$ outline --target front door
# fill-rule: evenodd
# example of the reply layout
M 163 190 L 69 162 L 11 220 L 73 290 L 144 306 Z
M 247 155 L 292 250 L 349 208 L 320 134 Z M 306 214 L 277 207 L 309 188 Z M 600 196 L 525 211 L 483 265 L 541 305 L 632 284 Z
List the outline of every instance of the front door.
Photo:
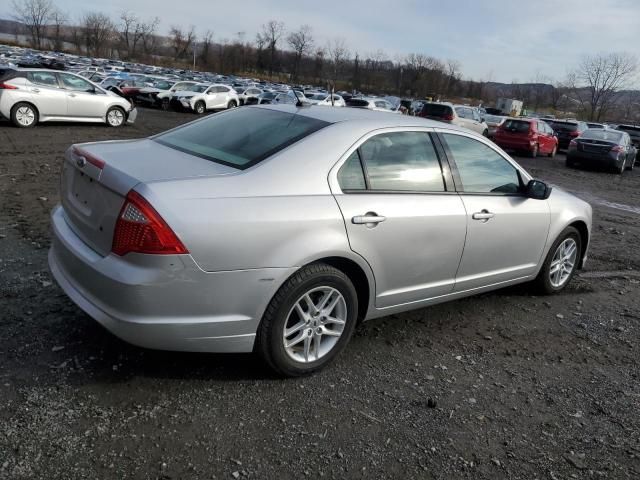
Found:
M 550 209 L 547 201 L 527 198 L 523 194 L 522 176 L 514 165 L 493 148 L 477 139 L 463 134 L 441 133 L 442 137 L 455 164 L 458 174 L 460 196 L 467 212 L 467 233 L 463 256 L 456 277 L 455 291 L 464 291 L 529 276 L 535 273 L 542 256 L 550 225 Z
M 105 95 L 101 90 L 97 89 L 89 82 L 77 76 L 65 73 L 59 73 L 62 85 L 65 90 L 67 97 L 67 115 L 72 117 L 100 119 L 104 117 L 106 113 L 105 102 Z
M 343 215 L 351 249 L 363 257 L 370 265 L 374 274 L 376 287 L 375 307 L 381 308 L 414 302 L 450 293 L 453 289 L 456 272 L 463 250 L 466 227 L 466 217 L 462 200 L 455 192 L 447 191 L 440 163 L 429 134 L 423 131 L 396 131 L 376 135 L 363 142 L 350 156 L 340 169 L 338 176 L 341 191 L 334 194 Z

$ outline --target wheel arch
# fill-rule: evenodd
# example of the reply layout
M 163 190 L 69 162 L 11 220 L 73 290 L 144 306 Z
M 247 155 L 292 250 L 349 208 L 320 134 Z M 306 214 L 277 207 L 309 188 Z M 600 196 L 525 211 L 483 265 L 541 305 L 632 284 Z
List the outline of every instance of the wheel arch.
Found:
M 578 264 L 578 268 L 581 269 L 583 268 L 583 261 L 588 247 L 589 241 L 589 231 L 587 226 L 585 222 L 581 220 L 576 220 L 569 224 L 568 227 L 573 227 L 579 232 L 581 241 L 581 245 L 580 258 Z
M 25 100 L 20 100 L 14 103 L 11 107 L 10 111 L 10 115 L 12 115 L 14 111 L 18 106 L 22 104 L 26 104 L 33 108 L 34 109 L 36 114 L 37 114 L 37 120 L 40 121 L 41 115 L 39 109 L 35 103 L 29 99 L 23 99 Z

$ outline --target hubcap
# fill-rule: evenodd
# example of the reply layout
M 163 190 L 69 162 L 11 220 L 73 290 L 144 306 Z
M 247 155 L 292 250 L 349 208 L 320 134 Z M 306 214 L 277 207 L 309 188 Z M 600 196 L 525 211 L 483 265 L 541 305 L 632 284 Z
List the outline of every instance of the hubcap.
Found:
M 567 238 L 559 245 L 553 257 L 550 267 L 549 276 L 551 285 L 557 288 L 563 286 L 567 281 L 574 269 L 577 256 L 577 242 L 572 238 Z
M 35 115 L 34 111 L 30 108 L 26 106 L 22 106 L 17 109 L 16 114 L 16 119 L 20 125 L 27 126 L 31 125 L 35 120 Z
M 328 354 L 336 345 L 343 332 L 347 317 L 347 307 L 343 296 L 337 289 L 326 286 L 315 288 L 307 292 L 299 298 L 289 312 L 283 334 L 283 341 L 285 349 L 290 358 L 301 363 L 307 363 L 315 361 Z
M 111 110 L 108 114 L 108 120 L 109 124 L 113 126 L 117 126 L 121 125 L 124 119 L 124 115 L 123 114 L 120 110 L 114 109 L 115 110 Z

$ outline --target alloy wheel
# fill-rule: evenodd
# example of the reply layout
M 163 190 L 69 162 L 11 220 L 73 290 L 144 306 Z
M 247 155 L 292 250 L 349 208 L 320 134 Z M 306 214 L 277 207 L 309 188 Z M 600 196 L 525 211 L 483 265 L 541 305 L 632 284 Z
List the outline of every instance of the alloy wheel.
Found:
M 575 267 L 577 256 L 577 243 L 573 238 L 569 237 L 564 240 L 557 248 L 550 265 L 549 273 L 549 277 L 551 285 L 556 288 L 562 287 L 567 281 L 571 275 Z
M 18 123 L 23 126 L 27 127 L 33 124 L 35 120 L 35 112 L 30 107 L 26 106 L 20 106 L 16 111 L 15 117 Z
M 283 334 L 283 341 L 285 350 L 288 356 L 297 362 L 304 363 L 314 362 L 328 354 L 336 345 L 343 332 L 347 319 L 347 306 L 343 296 L 336 288 L 325 286 L 311 289 L 301 296 L 290 310 L 285 323 Z
M 119 126 L 123 123 L 124 119 L 124 114 L 118 109 L 113 109 L 108 112 L 107 116 L 107 120 L 110 125 L 115 127 Z

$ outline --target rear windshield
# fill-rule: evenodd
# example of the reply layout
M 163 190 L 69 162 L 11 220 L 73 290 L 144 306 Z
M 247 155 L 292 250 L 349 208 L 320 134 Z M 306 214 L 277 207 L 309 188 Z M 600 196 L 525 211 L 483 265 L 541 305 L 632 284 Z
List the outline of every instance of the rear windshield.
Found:
M 619 143 L 621 142 L 624 133 L 610 130 L 598 129 L 587 129 L 580 137 L 581 139 L 600 140 Z
M 516 120 L 506 120 L 503 125 L 502 128 L 509 131 L 516 133 L 528 133 L 530 129 L 530 122 L 526 121 Z
M 154 140 L 168 147 L 215 162 L 240 169 L 244 169 L 256 164 L 292 144 L 328 125 L 328 122 L 290 113 L 259 108 L 242 108 L 215 115 L 156 136 Z
M 427 103 L 422 107 L 421 114 L 430 116 L 439 117 L 444 117 L 452 114 L 452 108 L 446 105 L 438 104 Z
M 551 124 L 549 125 L 556 131 L 575 131 L 579 128 L 577 123 L 562 122 L 546 122 Z
M 628 126 L 624 125 L 620 125 L 616 128 L 619 130 L 625 131 L 629 133 L 631 135 L 640 135 L 640 127 Z
M 504 117 L 493 115 L 487 115 L 485 116 L 485 120 L 486 122 L 495 123 L 500 123 L 503 119 Z
M 368 100 L 356 99 L 351 99 L 346 102 L 347 106 L 352 107 L 367 107 L 369 106 L 369 102 Z

